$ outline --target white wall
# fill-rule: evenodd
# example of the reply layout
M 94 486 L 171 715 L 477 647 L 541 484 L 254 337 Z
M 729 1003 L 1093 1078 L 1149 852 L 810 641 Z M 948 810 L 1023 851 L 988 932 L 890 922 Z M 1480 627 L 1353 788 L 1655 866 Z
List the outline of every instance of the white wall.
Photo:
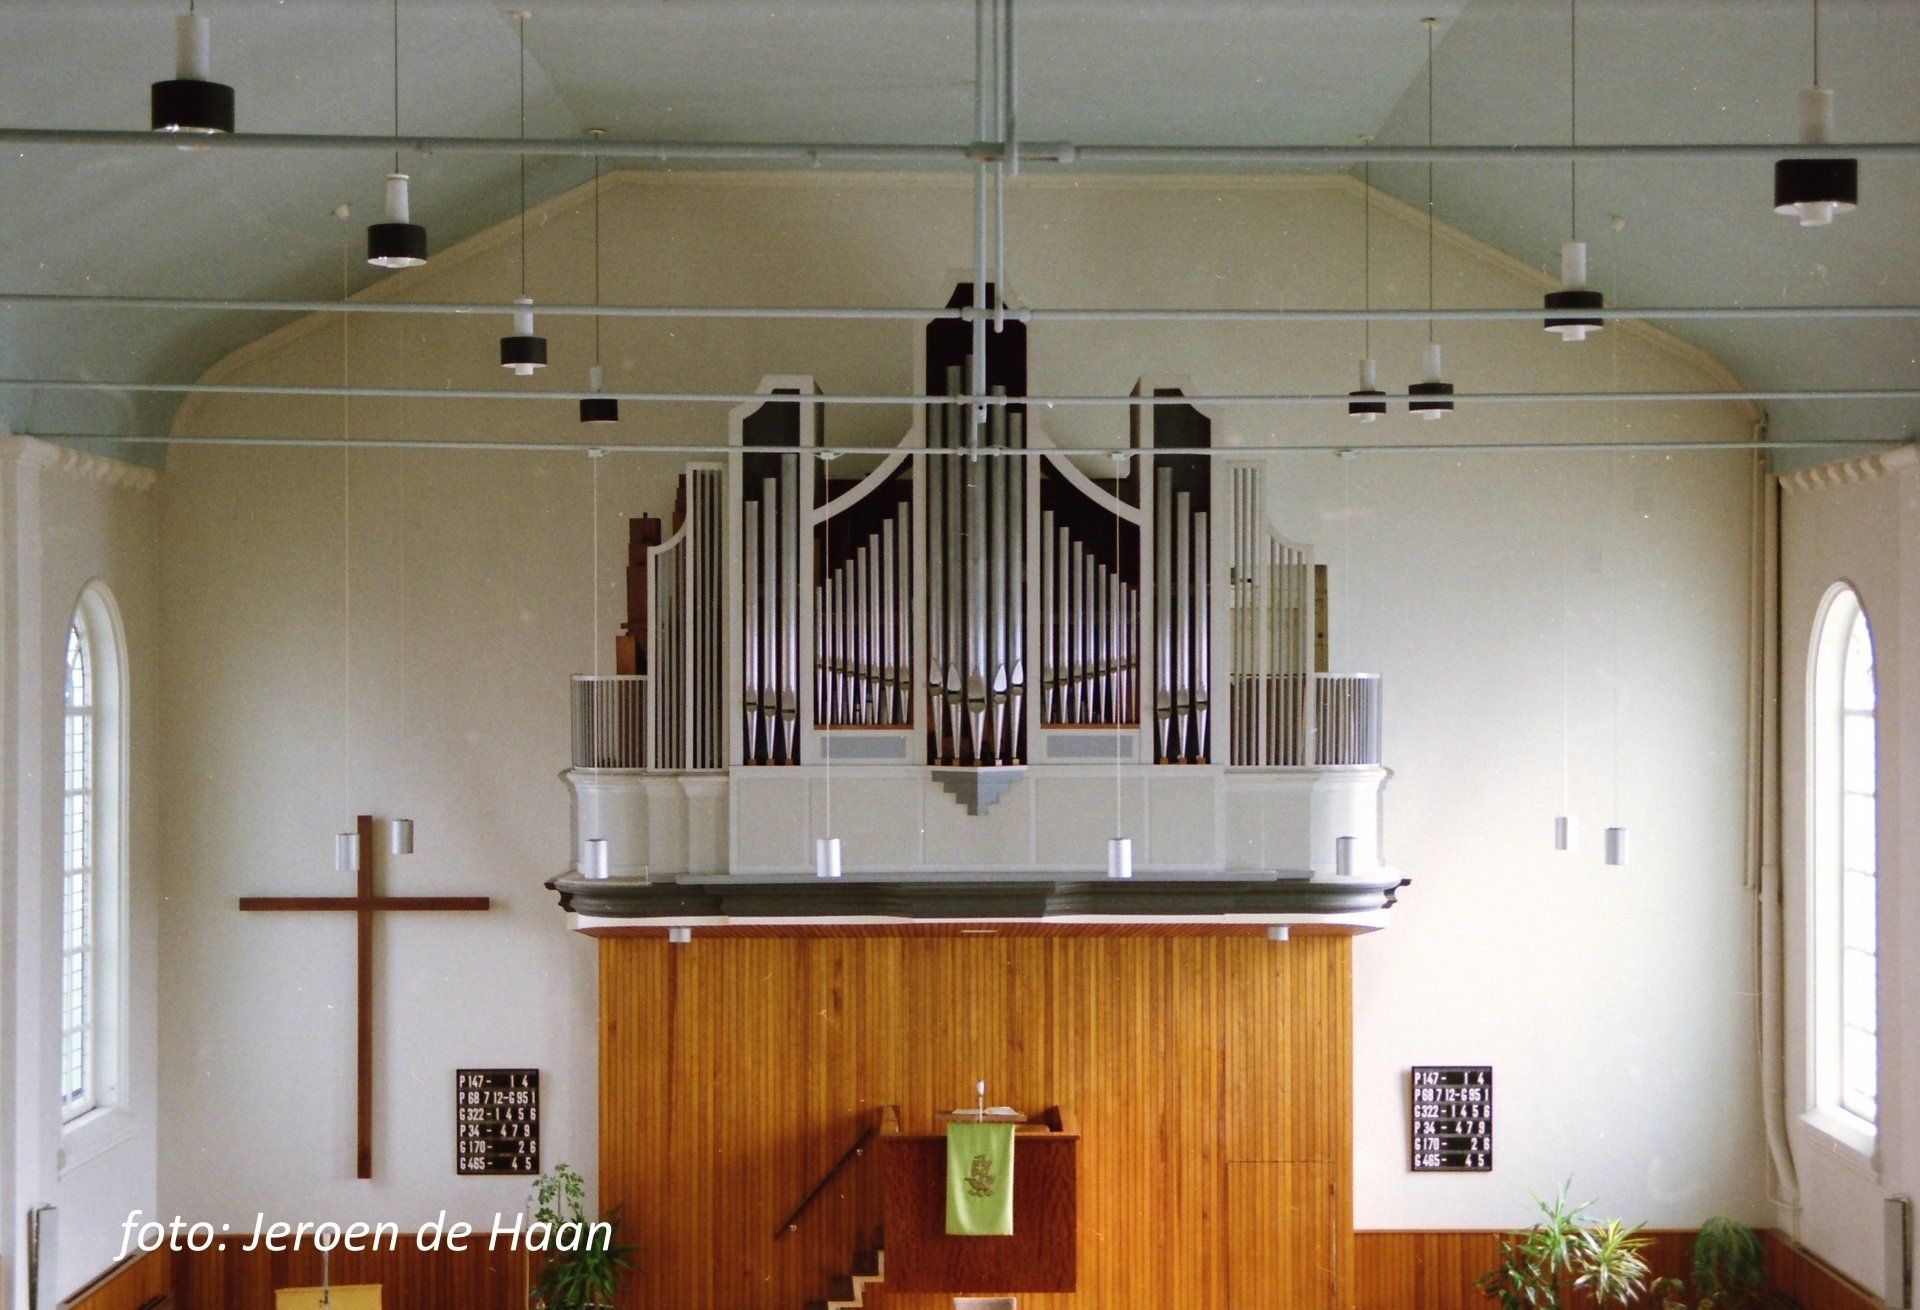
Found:
M 165 516 L 169 793 L 164 1204 L 206 1216 L 428 1217 L 442 1206 L 486 1217 L 520 1189 L 452 1178 L 450 1080 L 459 1063 L 538 1064 L 548 1071 L 548 1157 L 593 1164 L 593 959 L 538 884 L 567 861 L 565 676 L 590 664 L 589 460 L 579 454 L 355 453 L 241 450 L 173 449 Z M 1760 1217 L 1749 899 L 1741 890 L 1749 466 L 1745 454 L 1519 457 L 1476 454 L 1280 459 L 1289 526 L 1333 564 L 1335 665 L 1387 674 L 1388 857 L 1416 877 L 1388 931 L 1356 947 L 1357 1220 L 1364 1227 L 1506 1224 L 1566 1175 L 1628 1218 L 1684 1224 L 1718 1211 Z M 956 178 L 624 174 L 608 179 L 603 216 L 608 302 L 938 304 L 968 258 L 969 194 Z M 1035 305 L 1357 304 L 1361 190 L 1346 177 L 1022 180 L 1008 199 L 1013 299 Z M 335 888 L 328 837 L 356 806 L 419 820 L 419 852 L 386 876 L 407 891 L 483 891 L 499 898 L 493 916 L 391 921 L 380 938 L 379 1182 L 351 1182 L 351 962 L 347 927 L 239 916 L 236 895 Z M 1033 328 L 1032 390 L 1123 395 L 1140 374 L 1187 373 L 1196 392 L 1345 391 L 1361 347 L 1358 327 L 1098 324 Z M 745 392 L 765 373 L 812 373 L 829 394 L 911 391 L 915 328 L 907 324 L 617 320 L 604 325 L 609 386 Z M 218 381 L 339 380 L 344 349 L 353 381 L 552 389 L 584 384 L 590 329 L 581 319 L 541 319 L 556 364 L 536 383 L 510 383 L 492 362 L 504 321 L 359 316 L 345 344 L 337 321 L 306 319 L 229 358 Z M 1482 405 L 1432 427 L 1401 415 L 1366 430 L 1325 409 L 1241 407 L 1220 414 L 1219 440 L 1244 443 L 1586 438 L 1740 440 L 1752 418 L 1730 405 L 1534 408 Z M 1521 324 L 1440 328 L 1461 390 L 1718 387 L 1729 380 L 1711 361 L 1649 330 L 1622 326 L 1579 348 Z M 1500 1084 L 1498 1171 L 1483 1178 L 1408 1175 L 1402 1086 L 1409 1063 L 1491 1060 Z M 550 404 L 363 400 L 351 408 L 354 435 L 580 440 L 570 398 Z M 609 668 L 627 515 L 667 510 L 679 456 L 600 460 L 600 667 Z M 376 288 L 374 295 L 501 301 L 515 290 L 511 230 L 486 234 Z M 338 435 L 345 416 L 333 400 L 199 396 L 183 409 L 179 431 L 276 436 Z M 1437 283 L 1450 303 L 1536 305 L 1548 279 L 1443 229 Z M 549 302 L 589 296 L 583 194 L 534 211 L 529 286 Z M 1412 304 L 1425 294 L 1425 229 L 1409 210 L 1381 198 L 1374 211 L 1376 304 Z M 719 442 L 725 407 L 628 405 L 619 442 Z M 1547 849 L 1560 798 L 1563 572 L 1572 797 L 1588 838 L 1572 857 Z M 1038 417 L 1063 444 L 1121 437 L 1124 410 L 1056 407 Z M 1425 329 L 1408 323 L 1374 333 L 1388 390 L 1416 379 Z M 904 410 L 831 408 L 830 440 L 888 442 L 906 428 Z M 1635 863 L 1608 870 L 1597 855 L 1616 773 Z M 351 719 L 344 717 L 343 523 L 352 533 Z
M 1920 988 L 1920 814 L 1913 803 L 1915 778 L 1920 778 L 1920 460 L 1910 446 L 1894 452 L 1801 471 L 1782 477 L 1781 585 L 1783 866 L 1786 874 L 1787 1018 L 1787 1085 L 1789 1129 L 1801 1194 L 1799 1212 L 1783 1211 L 1780 1222 L 1843 1271 L 1876 1292 L 1883 1287 L 1881 1198 L 1920 1190 L 1920 1010 L 1912 1003 Z M 1813 1105 L 1806 1026 L 1811 1004 L 1808 987 L 1807 680 L 1812 632 L 1820 604 L 1833 583 L 1849 582 L 1860 596 L 1873 640 L 1877 689 L 1879 929 L 1879 1116 L 1876 1154 L 1867 1160 L 1799 1116 Z
M 8 1002 L 0 1010 L 0 1232 L 0 1307 L 26 1304 L 25 1213 L 41 1204 L 59 1211 L 55 1290 L 64 1296 L 106 1268 L 119 1252 L 122 1221 L 133 1207 L 155 1207 L 156 1139 L 158 836 L 159 611 L 154 473 L 22 438 L 0 436 L 0 661 L 7 691 L 0 727 L 5 760 L 0 850 L 7 878 L 0 888 L 0 973 Z M 128 799 L 125 878 L 129 960 L 127 1028 L 129 1063 L 120 1080 L 119 1109 L 87 1158 L 65 1154 L 59 1099 L 60 780 L 65 654 L 68 625 L 83 587 L 96 580 L 110 589 L 122 619 L 127 657 Z

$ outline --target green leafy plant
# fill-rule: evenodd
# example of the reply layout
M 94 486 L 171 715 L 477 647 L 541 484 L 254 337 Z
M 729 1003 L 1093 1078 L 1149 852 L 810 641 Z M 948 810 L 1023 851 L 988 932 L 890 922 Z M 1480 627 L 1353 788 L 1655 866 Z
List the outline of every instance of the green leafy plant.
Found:
M 577 1225 L 577 1249 L 564 1249 L 556 1242 L 548 1253 L 532 1286 L 532 1303 L 542 1310 L 594 1310 L 612 1306 L 620 1281 L 631 1267 L 627 1258 L 633 1247 L 614 1242 L 619 1219 L 618 1206 L 605 1217 L 605 1229 L 597 1229 L 585 1214 L 583 1181 L 578 1174 L 562 1162 L 538 1179 L 534 1188 L 532 1224 L 545 1224 L 553 1234 L 560 1235 L 566 1225 Z
M 1765 1288 L 1764 1249 L 1758 1236 L 1746 1224 L 1718 1216 L 1703 1223 L 1691 1249 L 1691 1274 L 1698 1310 L 1747 1310 L 1762 1302 Z
M 1563 1185 L 1552 1202 L 1534 1198 L 1541 1215 L 1532 1227 L 1506 1234 L 1501 1241 L 1501 1264 L 1475 1282 L 1480 1291 L 1504 1310 L 1565 1310 L 1569 1292 L 1579 1289 L 1598 1310 L 1630 1304 L 1647 1289 L 1650 1270 L 1641 1253 L 1649 1242 L 1638 1227 L 1616 1220 L 1592 1226 L 1584 1220 L 1591 1203 L 1574 1204 L 1569 1201 L 1570 1182 Z

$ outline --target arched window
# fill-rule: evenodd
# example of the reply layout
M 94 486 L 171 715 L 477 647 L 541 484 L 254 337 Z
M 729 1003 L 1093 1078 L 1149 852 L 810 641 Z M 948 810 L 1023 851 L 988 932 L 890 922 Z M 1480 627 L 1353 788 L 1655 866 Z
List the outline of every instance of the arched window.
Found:
M 125 772 L 123 658 L 116 613 L 105 590 L 93 584 L 75 608 L 66 641 L 62 747 L 62 859 L 59 947 L 60 989 L 59 1095 L 63 1122 L 70 1124 L 114 1103 L 121 1063 L 124 926 L 122 881 Z
M 1812 1054 L 1815 1109 L 1839 1117 L 1850 1130 L 1872 1134 L 1877 1120 L 1877 792 L 1875 690 L 1872 633 L 1856 592 L 1842 583 L 1829 592 L 1816 623 L 1809 700 L 1811 886 Z

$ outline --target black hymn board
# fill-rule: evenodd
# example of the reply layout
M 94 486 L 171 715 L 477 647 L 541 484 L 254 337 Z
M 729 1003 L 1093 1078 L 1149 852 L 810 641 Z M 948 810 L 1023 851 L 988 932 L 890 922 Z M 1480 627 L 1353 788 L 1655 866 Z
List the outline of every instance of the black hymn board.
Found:
M 1492 1067 L 1488 1066 L 1416 1066 L 1411 1069 L 1411 1167 L 1413 1171 L 1482 1172 L 1492 1169 L 1493 1105 Z
M 457 1175 L 537 1175 L 539 1171 L 539 1071 L 535 1069 L 460 1069 L 456 1076 Z

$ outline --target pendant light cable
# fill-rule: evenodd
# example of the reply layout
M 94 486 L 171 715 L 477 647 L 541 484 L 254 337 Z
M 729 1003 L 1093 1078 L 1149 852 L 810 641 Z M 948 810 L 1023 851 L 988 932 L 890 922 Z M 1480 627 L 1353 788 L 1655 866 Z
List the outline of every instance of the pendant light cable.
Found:
M 1435 335 L 1432 313 L 1435 303 L 1434 249 L 1434 221 L 1435 215 L 1434 164 L 1429 160 L 1426 171 L 1426 202 L 1428 222 L 1427 242 L 1428 336 L 1429 345 L 1434 341 Z M 1427 36 L 1427 71 L 1426 141 L 1429 151 L 1434 147 L 1434 78 L 1435 22 L 1431 17 L 1423 20 Z
M 1820 79 L 1820 7 L 1819 0 L 1812 0 L 1812 38 L 1813 84 L 1817 89 L 1821 84 Z
M 596 311 L 601 303 L 601 217 L 600 210 L 601 170 L 601 156 L 595 155 L 594 160 L 592 211 L 593 233 L 593 299 Z M 593 318 L 593 361 L 597 367 L 601 362 L 601 316 L 596 312 Z
M 342 668 L 343 745 L 342 764 L 342 790 L 343 808 L 349 831 L 358 832 L 353 811 L 351 784 L 352 715 L 351 556 L 351 395 L 342 395 L 342 595 L 343 599 Z M 351 315 L 342 315 L 341 366 L 343 386 L 350 386 L 350 343 Z M 343 300 L 349 295 L 351 253 L 343 220 L 341 250 L 341 283 Z M 343 205 L 336 213 L 344 220 L 347 211 Z M 367 853 L 361 851 L 360 858 L 367 858 Z
M 1363 306 L 1369 317 L 1363 320 L 1363 358 L 1372 359 L 1371 340 L 1371 192 L 1371 161 L 1363 163 Z
M 401 159 L 399 147 L 400 130 L 400 58 L 399 15 L 399 0 L 394 0 L 393 6 L 392 35 L 393 86 L 393 130 L 395 143 L 393 172 L 397 173 L 401 171 L 400 165 Z
M 519 229 L 519 263 L 520 293 L 523 298 L 527 295 L 526 239 L 527 229 L 527 155 L 523 149 L 519 156 L 520 220 Z M 518 58 L 519 138 L 523 146 L 526 140 L 525 27 L 527 11 L 518 11 Z
M 1569 0 L 1569 88 L 1570 146 L 1578 147 L 1577 114 L 1577 76 L 1578 72 L 1577 45 L 1577 0 Z M 1577 216 L 1578 160 L 1569 160 L 1569 202 L 1570 240 L 1578 241 Z

